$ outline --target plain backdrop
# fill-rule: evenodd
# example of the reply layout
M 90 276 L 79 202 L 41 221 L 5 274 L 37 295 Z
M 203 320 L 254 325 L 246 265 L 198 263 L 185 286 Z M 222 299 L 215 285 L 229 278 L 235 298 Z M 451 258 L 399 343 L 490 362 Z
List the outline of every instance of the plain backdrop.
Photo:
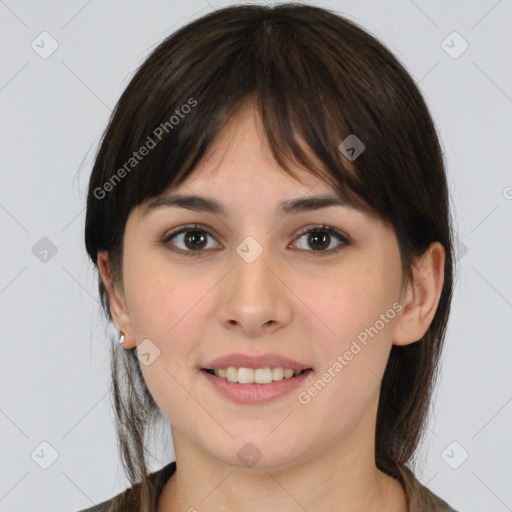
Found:
M 1 67 L 0 71 L 1 159 L 0 213 L 1 239 L 0 300 L 2 347 L 0 362 L 0 428 L 1 434 L 0 511 L 21 512 L 32 510 L 76 511 L 109 498 L 127 486 L 118 457 L 110 402 L 107 334 L 112 332 L 100 315 L 95 274 L 85 252 L 83 241 L 86 189 L 96 149 L 112 109 L 136 68 L 158 42 L 185 23 L 231 2 L 210 0 L 166 1 L 37 1 L 0 0 Z M 457 232 L 459 270 L 441 375 L 435 394 L 435 407 L 419 457 L 418 478 L 458 510 L 466 512 L 504 512 L 512 510 L 512 441 L 512 347 L 510 331 L 512 324 L 512 159 L 511 155 L 512 89 L 512 1 L 340 0 L 311 3 L 335 10 L 362 25 L 393 51 L 419 84 L 438 127 L 446 157 Z M 172 445 L 166 430 L 153 446 L 152 471 L 173 459 Z

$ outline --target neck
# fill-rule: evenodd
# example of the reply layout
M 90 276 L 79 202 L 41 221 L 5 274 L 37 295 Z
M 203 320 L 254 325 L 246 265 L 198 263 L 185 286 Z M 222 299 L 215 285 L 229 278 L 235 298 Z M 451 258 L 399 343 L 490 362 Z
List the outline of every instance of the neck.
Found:
M 283 512 L 295 512 L 299 510 L 336 510 L 340 512 L 353 512 L 363 510 L 367 512 L 408 512 L 404 491 L 398 481 L 380 471 L 375 465 L 373 451 L 364 453 L 360 445 L 349 443 L 356 449 L 342 451 L 332 449 L 279 470 L 240 469 L 209 457 L 188 442 L 180 432 L 173 430 L 177 464 L 175 473 L 166 484 L 160 498 L 157 512 L 172 512 L 180 510 L 208 512 L 222 510 L 227 512 L 243 510 L 247 512 L 265 512 L 272 510 Z

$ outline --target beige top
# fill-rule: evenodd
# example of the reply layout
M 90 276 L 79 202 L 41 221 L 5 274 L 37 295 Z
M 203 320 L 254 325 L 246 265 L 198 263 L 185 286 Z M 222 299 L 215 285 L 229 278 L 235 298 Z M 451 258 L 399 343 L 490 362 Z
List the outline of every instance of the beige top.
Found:
M 457 512 L 440 498 L 434 494 L 420 483 L 409 469 L 405 468 L 402 473 L 405 484 L 405 490 L 409 503 L 409 512 Z M 111 512 L 111 505 L 114 499 L 124 498 L 122 511 L 130 511 L 135 510 L 132 493 L 140 484 L 135 485 L 118 494 L 113 498 L 103 502 L 91 508 L 85 509 L 79 512 Z M 166 482 L 174 473 L 176 469 L 176 463 L 173 461 L 159 470 L 150 474 L 149 477 L 154 483 L 159 497 Z

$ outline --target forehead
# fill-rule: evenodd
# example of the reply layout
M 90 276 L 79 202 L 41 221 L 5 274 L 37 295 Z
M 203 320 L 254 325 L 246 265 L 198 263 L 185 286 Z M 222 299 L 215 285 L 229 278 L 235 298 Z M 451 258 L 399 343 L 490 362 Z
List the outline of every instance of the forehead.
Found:
M 313 171 L 292 162 L 287 163 L 294 175 L 293 177 L 283 169 L 275 159 L 265 133 L 261 117 L 254 103 L 245 102 L 234 113 L 209 147 L 207 152 L 188 178 L 179 187 L 169 187 L 169 190 L 187 191 L 207 188 L 223 195 L 231 190 L 247 188 L 251 190 L 253 197 L 257 197 L 259 192 L 269 195 L 269 188 L 277 192 L 304 193 L 313 189 L 318 193 L 332 192 L 333 188 Z M 301 138 L 297 136 L 302 147 L 321 168 L 323 164 L 315 157 Z

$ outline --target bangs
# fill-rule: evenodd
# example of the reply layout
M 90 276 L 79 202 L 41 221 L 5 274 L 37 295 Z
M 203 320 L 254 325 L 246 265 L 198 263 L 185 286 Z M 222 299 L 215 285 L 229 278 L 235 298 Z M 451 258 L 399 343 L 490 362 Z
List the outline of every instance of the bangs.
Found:
M 186 180 L 211 148 L 226 125 L 243 103 L 252 100 L 260 113 L 266 137 L 274 157 L 283 170 L 297 179 L 289 164 L 300 167 L 327 183 L 353 207 L 371 212 L 385 219 L 389 216 L 382 194 L 388 188 L 380 182 L 387 176 L 374 171 L 379 165 L 371 165 L 378 152 L 373 151 L 377 134 L 368 129 L 368 124 L 378 126 L 373 120 L 390 114 L 372 111 L 366 103 L 361 85 L 361 74 L 339 48 L 326 44 L 325 35 L 316 34 L 305 21 L 300 31 L 290 28 L 285 21 L 272 22 L 259 18 L 233 20 L 230 26 L 218 31 L 209 30 L 200 55 L 194 55 L 194 33 L 210 20 L 208 16 L 198 21 L 193 29 L 185 27 L 163 42 L 148 59 L 134 77 L 118 103 L 114 118 L 131 128 L 116 135 L 118 151 L 113 162 L 102 161 L 110 170 L 110 178 L 124 167 L 123 178 L 113 187 L 112 214 L 121 206 L 129 211 L 139 204 Z M 349 136 L 360 141 L 365 150 L 352 162 L 340 148 Z M 133 155 L 138 149 L 151 146 L 147 155 L 135 162 Z M 375 60 L 374 49 L 362 50 Z M 373 83 L 383 82 L 375 75 Z M 351 52 L 348 45 L 343 51 Z M 366 77 L 369 84 L 373 77 Z

